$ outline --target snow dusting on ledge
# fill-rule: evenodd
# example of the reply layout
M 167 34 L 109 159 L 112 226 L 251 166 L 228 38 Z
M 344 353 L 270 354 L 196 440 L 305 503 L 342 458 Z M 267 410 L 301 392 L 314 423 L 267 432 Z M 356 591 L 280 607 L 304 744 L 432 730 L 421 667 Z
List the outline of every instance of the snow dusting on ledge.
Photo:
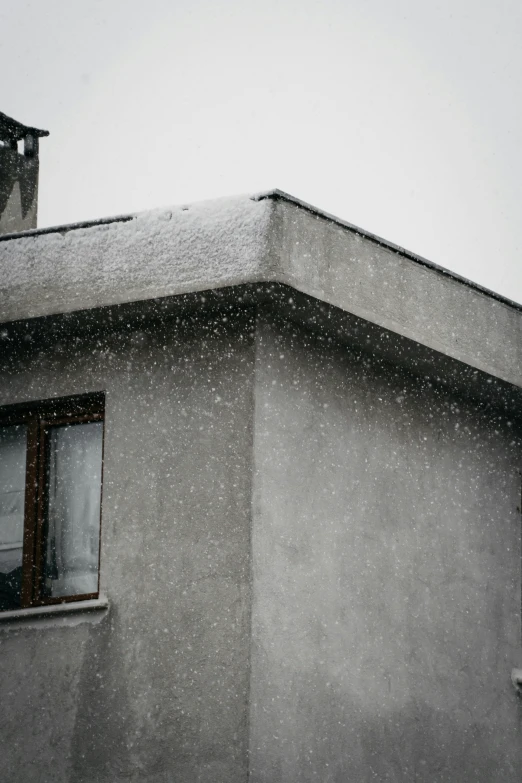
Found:
M 140 213 L 126 222 L 109 222 L 68 231 L 22 236 L 0 243 L 0 321 L 5 322 L 51 314 L 64 313 L 106 305 L 172 295 L 264 279 L 268 247 L 271 201 L 254 201 L 249 195 L 209 201 Z
M 221 199 L 104 220 L 99 223 L 60 227 L 9 237 L 0 242 L 0 322 L 9 322 L 258 282 L 280 283 L 382 329 L 384 334 L 395 334 L 522 389 L 522 307 L 478 287 L 430 263 L 276 190 L 266 194 Z

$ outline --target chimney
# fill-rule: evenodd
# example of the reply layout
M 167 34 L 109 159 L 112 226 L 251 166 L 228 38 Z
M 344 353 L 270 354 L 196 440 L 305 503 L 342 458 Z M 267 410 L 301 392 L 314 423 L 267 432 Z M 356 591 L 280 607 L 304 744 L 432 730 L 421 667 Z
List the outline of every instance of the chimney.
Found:
M 0 235 L 36 228 L 37 222 L 38 172 L 39 167 L 38 148 L 40 137 L 49 135 L 48 131 L 26 126 L 0 112 Z M 23 150 L 19 150 L 19 143 L 23 142 Z

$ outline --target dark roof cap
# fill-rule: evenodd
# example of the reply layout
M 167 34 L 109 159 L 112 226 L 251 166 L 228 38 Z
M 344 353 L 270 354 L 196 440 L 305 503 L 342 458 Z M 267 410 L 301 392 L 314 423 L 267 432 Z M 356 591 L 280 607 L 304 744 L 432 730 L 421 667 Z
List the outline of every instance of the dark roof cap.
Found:
M 35 128 L 36 127 L 27 126 L 9 117 L 0 111 L 0 139 L 4 141 L 18 141 L 29 135 L 37 137 L 49 136 L 49 131 Z

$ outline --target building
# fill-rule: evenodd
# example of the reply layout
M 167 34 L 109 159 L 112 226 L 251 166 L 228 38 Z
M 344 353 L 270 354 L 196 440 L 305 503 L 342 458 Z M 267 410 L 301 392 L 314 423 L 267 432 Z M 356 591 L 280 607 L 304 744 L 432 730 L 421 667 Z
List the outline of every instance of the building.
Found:
M 0 637 L 1 769 L 5 783 L 172 783 L 439 781 L 519 783 L 522 772 L 521 711 L 513 670 L 521 666 L 520 506 L 521 502 L 522 307 L 279 191 L 0 237 L 0 408 L 3 431 L 3 551 L 19 564 L 4 568 Z M 95 525 L 102 483 L 101 544 Z M 103 428 L 103 483 L 100 475 Z

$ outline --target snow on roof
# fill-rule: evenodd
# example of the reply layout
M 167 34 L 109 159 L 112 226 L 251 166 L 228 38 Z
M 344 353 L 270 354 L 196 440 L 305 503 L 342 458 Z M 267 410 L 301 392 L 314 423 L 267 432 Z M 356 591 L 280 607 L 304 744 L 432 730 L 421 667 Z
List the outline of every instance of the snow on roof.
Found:
M 270 203 L 240 196 L 145 212 L 128 219 L 106 222 L 71 230 L 66 227 L 45 233 L 29 232 L 0 243 L 0 320 L 7 321 L 90 308 L 110 304 L 147 299 L 229 285 L 262 278 L 263 261 L 266 253 Z
M 282 284 L 384 330 L 383 335 L 393 333 L 522 389 L 522 313 L 520 307 L 383 240 L 276 190 L 265 194 L 227 198 L 76 225 L 25 232 L 18 235 L 0 237 L 0 322 L 22 321 L 26 319 L 259 282 Z

